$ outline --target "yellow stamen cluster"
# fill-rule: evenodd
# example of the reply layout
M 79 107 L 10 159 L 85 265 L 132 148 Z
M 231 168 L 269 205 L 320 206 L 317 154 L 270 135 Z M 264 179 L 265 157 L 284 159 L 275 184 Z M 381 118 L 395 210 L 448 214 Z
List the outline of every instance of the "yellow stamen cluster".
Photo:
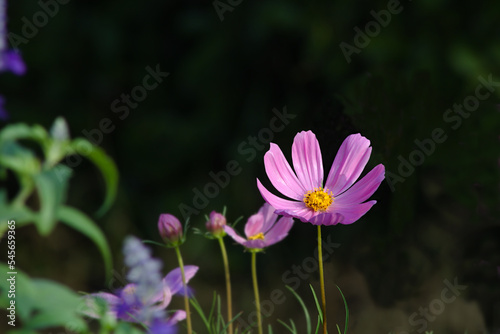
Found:
M 308 191 L 304 196 L 303 201 L 307 207 L 312 209 L 316 212 L 323 212 L 327 210 L 333 202 L 334 198 L 333 193 L 327 189 L 323 189 L 323 187 L 319 187 L 321 188 L 316 188 L 312 191 Z
M 264 234 L 261 232 L 253 236 L 249 237 L 248 236 L 248 240 L 258 240 L 256 239 L 264 240 Z

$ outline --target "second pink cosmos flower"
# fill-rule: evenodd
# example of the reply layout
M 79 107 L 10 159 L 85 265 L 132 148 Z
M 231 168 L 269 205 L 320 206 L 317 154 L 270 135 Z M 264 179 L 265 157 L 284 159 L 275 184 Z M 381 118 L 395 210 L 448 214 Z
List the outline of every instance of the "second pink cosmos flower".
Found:
M 270 143 L 270 150 L 264 155 L 264 160 L 266 172 L 273 186 L 284 195 L 292 199 L 284 199 L 273 194 L 266 189 L 257 178 L 257 185 L 264 199 L 276 209 L 276 213 L 281 215 L 298 218 L 303 222 L 309 222 L 315 225 L 351 224 L 364 215 L 376 202 L 375 200 L 365 202 L 377 189 L 385 177 L 385 167 L 381 164 L 377 165 L 365 176 L 357 182 L 370 157 L 372 149 L 369 140 L 359 134 L 349 135 L 342 144 L 335 158 L 325 182 L 323 183 L 324 175 L 322 157 L 320 147 L 315 135 L 312 131 L 302 131 L 295 136 L 292 148 L 292 160 L 295 173 L 285 158 L 280 148 L 274 143 Z

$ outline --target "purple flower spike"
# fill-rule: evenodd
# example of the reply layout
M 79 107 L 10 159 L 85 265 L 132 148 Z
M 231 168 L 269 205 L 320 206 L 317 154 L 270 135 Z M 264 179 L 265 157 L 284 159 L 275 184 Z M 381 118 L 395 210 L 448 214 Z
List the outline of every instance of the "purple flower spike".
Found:
M 165 310 L 170 303 L 173 295 L 179 292 L 183 288 L 180 268 L 174 269 L 162 279 L 160 274 L 161 264 L 158 260 L 151 257 L 151 251 L 138 239 L 134 237 L 128 237 L 125 242 L 124 250 L 125 262 L 130 269 L 126 277 L 132 282 L 114 293 L 103 292 L 91 294 L 85 297 L 87 308 L 84 313 L 88 316 L 94 318 L 101 316 L 98 305 L 95 299 L 99 298 L 107 304 L 108 316 L 125 321 L 142 323 L 148 326 L 148 333 L 159 334 L 176 333 L 176 323 L 186 318 L 186 311 L 178 310 L 167 316 Z M 188 264 L 185 268 L 186 282 L 193 278 L 199 268 Z
M 0 72 L 6 71 L 10 71 L 17 75 L 23 75 L 26 71 L 26 66 L 21 57 L 18 51 L 8 49 L 7 40 L 7 29 L 6 25 L 7 19 L 7 14 L 6 16 L 7 9 L 6 0 L 0 0 Z
M 365 176 L 361 180 L 357 181 L 368 161 L 372 150 L 369 140 L 359 134 L 355 134 L 348 136 L 341 146 L 335 158 L 325 183 L 323 184 L 324 173 L 320 147 L 315 135 L 312 131 L 302 132 L 296 134 L 292 147 L 292 160 L 295 173 L 286 160 L 280 148 L 274 143 L 270 143 L 270 150 L 264 155 L 264 160 L 266 172 L 272 184 L 279 192 L 293 200 L 284 199 L 273 194 L 266 189 L 257 178 L 257 186 L 264 199 L 276 209 L 276 213 L 286 216 L 298 218 L 303 222 L 309 222 L 315 225 L 351 224 L 361 218 L 376 202 L 375 200 L 365 202 L 377 189 L 385 177 L 385 167 L 381 164 L 377 165 Z
M 232 227 L 226 225 L 224 228 L 225 232 L 238 243 L 249 249 L 258 250 L 268 247 L 284 239 L 293 225 L 293 218 L 289 217 L 283 217 L 277 221 L 278 215 L 274 213 L 275 209 L 266 202 L 260 209 L 258 213 L 251 216 L 248 220 L 245 226 L 245 231 L 246 239 L 238 235 Z
M 0 0 L 0 72 L 9 71 L 17 75 L 21 75 L 25 74 L 26 70 L 26 66 L 20 55 L 16 50 L 12 50 L 8 49 L 7 40 L 7 28 L 6 30 L 7 14 L 6 16 L 7 9 L 6 0 Z M 4 98 L 0 95 L 0 120 L 6 120 L 10 117 L 7 112 L 4 108 Z
M 9 71 L 15 74 L 20 76 L 26 74 L 26 66 L 19 52 L 14 50 L 7 50 L 0 53 L 0 71 Z

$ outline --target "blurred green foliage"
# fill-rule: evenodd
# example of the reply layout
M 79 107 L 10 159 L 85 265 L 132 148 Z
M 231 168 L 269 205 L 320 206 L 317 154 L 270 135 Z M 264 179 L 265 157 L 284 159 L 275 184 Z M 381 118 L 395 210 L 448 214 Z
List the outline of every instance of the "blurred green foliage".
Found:
M 111 253 L 107 242 L 101 231 L 92 220 L 79 210 L 65 205 L 67 196 L 69 179 L 72 173 L 72 169 L 60 163 L 65 157 L 74 156 L 84 156 L 94 163 L 102 171 L 106 185 L 106 198 L 99 211 L 101 215 L 109 208 L 115 197 L 118 180 L 118 173 L 113 161 L 104 153 L 100 147 L 93 146 L 90 142 L 82 138 L 70 140 L 66 120 L 57 117 L 49 132 L 39 125 L 29 126 L 22 123 L 9 125 L 0 131 L 0 174 L 4 180 L 17 179 L 18 188 L 12 200 L 8 200 L 7 188 L 0 188 L 0 233 L 1 237 L 9 233 L 9 245 L 11 238 L 15 239 L 15 230 L 33 222 L 41 236 L 46 236 L 52 232 L 59 220 L 77 230 L 91 239 L 98 247 L 104 259 L 108 276 L 111 270 Z M 20 143 L 25 140 L 38 145 L 42 152 L 42 158 L 38 157 L 36 150 L 31 150 Z M 16 268 L 14 263 L 11 268 Z M 38 210 L 32 209 L 38 206 Z

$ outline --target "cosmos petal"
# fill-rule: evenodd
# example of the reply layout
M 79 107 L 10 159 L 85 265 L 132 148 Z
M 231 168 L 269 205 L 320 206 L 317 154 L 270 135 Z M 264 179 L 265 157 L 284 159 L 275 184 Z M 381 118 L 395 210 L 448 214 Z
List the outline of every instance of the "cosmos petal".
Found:
M 302 207 L 296 209 L 292 209 L 278 210 L 276 212 L 277 214 L 282 215 L 286 217 L 293 217 L 298 219 L 302 221 L 303 222 L 309 222 L 310 218 L 311 219 L 317 214 L 312 210 L 304 205 L 302 205 Z
M 244 231 L 247 238 L 247 239 L 256 235 L 262 232 L 262 228 L 264 224 L 264 217 L 260 212 L 251 216 L 250 216 L 245 225 Z
M 276 213 L 283 210 L 296 209 L 304 208 L 305 206 L 303 202 L 294 201 L 283 199 L 273 194 L 266 189 L 261 183 L 259 179 L 257 179 L 257 185 L 260 192 L 266 202 L 276 209 Z
M 262 215 L 263 217 L 263 225 L 261 229 L 262 233 L 266 234 L 273 225 L 276 220 L 277 220 L 278 216 L 275 212 L 276 209 L 266 202 L 266 204 L 265 202 L 261 208 L 260 208 L 258 213 Z
M 301 200 L 306 191 L 303 185 L 299 181 L 283 154 L 280 148 L 275 144 L 271 142 L 269 151 L 264 155 L 264 161 L 266 172 L 270 181 L 277 190 L 286 196 L 297 200 Z
M 312 190 L 323 186 L 323 178 L 324 176 L 322 159 L 320 147 L 317 139 L 315 135 L 312 131 L 302 131 L 295 136 L 292 146 L 292 155 L 293 167 L 300 182 L 306 190 Z
M 244 246 L 249 249 L 262 249 L 268 246 L 265 240 L 260 239 L 256 239 L 254 240 L 249 240 L 245 241 Z
M 362 179 L 357 182 L 350 188 L 340 195 L 335 198 L 335 201 L 339 204 L 358 204 L 363 202 L 369 198 L 378 188 L 385 177 L 385 170 L 384 165 L 380 164 L 375 167 L 366 175 Z
M 293 217 L 282 217 L 277 221 L 265 236 L 265 242 L 267 246 L 278 242 L 284 239 L 288 234 L 293 225 Z
M 227 225 L 225 227 L 224 225 L 224 230 L 233 240 L 242 245 L 246 242 L 246 239 L 245 239 L 237 234 L 235 230 L 231 227 Z
M 337 212 L 333 212 L 331 213 L 323 213 L 316 215 L 310 219 L 310 223 L 314 225 L 324 225 L 326 226 L 335 225 L 344 221 L 345 217 L 341 214 Z
M 340 194 L 350 187 L 355 182 L 362 172 L 368 161 L 372 150 L 369 140 L 358 133 L 347 137 L 342 144 L 335 158 L 330 170 L 330 171 L 324 186 L 333 192 L 334 196 Z
M 350 205 L 342 206 L 339 205 L 335 206 L 334 204 L 334 213 L 337 213 L 343 216 L 343 219 L 337 223 L 346 225 L 351 224 L 360 219 L 363 215 L 367 213 L 376 202 L 374 199 L 365 203 L 359 204 Z

